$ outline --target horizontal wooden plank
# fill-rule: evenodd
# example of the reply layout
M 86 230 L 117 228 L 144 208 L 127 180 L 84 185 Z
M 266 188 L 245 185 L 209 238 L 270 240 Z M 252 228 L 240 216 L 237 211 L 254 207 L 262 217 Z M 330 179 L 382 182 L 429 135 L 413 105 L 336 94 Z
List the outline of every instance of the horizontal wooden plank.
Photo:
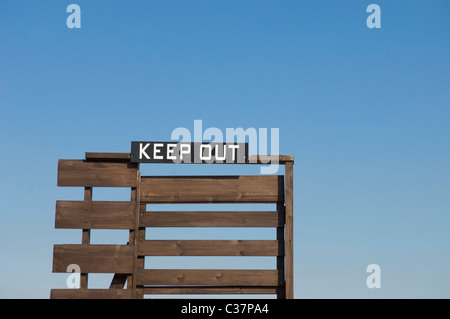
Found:
M 290 155 L 249 155 L 248 164 L 261 164 L 274 163 L 276 162 L 280 164 L 284 164 L 287 162 L 294 162 L 294 156 Z M 126 160 L 124 161 L 129 161 L 131 157 L 129 153 L 116 153 L 94 152 L 86 152 L 84 157 L 88 160 L 106 160 L 104 161 L 110 160 L 121 161 Z
M 138 248 L 138 255 L 145 256 L 283 256 L 283 245 L 276 240 L 147 240 L 139 243 Z
M 215 270 L 181 269 L 146 269 L 138 271 L 138 285 L 201 285 L 224 286 L 277 286 L 283 284 L 279 281 L 278 270 L 223 270 L 219 269 Z
M 58 186 L 69 186 L 92 187 L 136 187 L 137 183 L 137 165 L 134 163 L 121 163 L 99 162 L 92 162 L 80 160 L 59 160 L 58 167 Z
M 134 202 L 126 201 L 56 201 L 55 228 L 78 229 L 134 229 L 135 225 L 134 217 L 135 213 L 135 206 Z
M 288 155 L 277 155 L 279 156 L 273 155 L 249 155 L 248 158 L 249 158 L 248 163 L 251 164 L 269 164 L 273 163 L 284 164 L 288 162 L 294 162 L 294 156 Z
M 283 200 L 284 193 L 283 189 L 284 183 L 282 175 L 258 175 L 256 176 L 190 176 L 164 177 L 142 177 L 140 189 L 141 203 L 244 203 L 275 203 Z
M 146 287 L 142 288 L 144 294 L 209 294 L 276 294 L 278 290 L 283 288 L 277 287 L 226 287 L 196 286 L 192 286 L 188 287 L 184 286 L 181 287 L 177 286 L 168 286 L 164 287 Z
M 282 227 L 284 223 L 283 215 L 276 212 L 264 211 L 154 211 L 143 213 L 140 217 L 140 226 L 143 227 Z
M 67 266 L 71 264 L 76 264 L 79 266 L 82 273 L 131 273 L 133 269 L 134 247 L 127 245 L 99 245 L 77 244 L 67 244 L 63 245 L 54 245 L 53 260 L 53 272 L 66 272 Z
M 131 289 L 51 289 L 50 299 L 129 299 L 133 298 Z
M 86 152 L 85 155 L 86 160 L 101 161 L 129 161 L 131 157 L 130 153 L 115 153 L 95 152 Z

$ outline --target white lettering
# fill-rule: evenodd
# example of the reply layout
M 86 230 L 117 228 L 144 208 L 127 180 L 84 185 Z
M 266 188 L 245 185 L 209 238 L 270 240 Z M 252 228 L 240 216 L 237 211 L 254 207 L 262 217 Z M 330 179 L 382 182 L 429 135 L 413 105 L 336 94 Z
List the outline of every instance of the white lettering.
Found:
M 159 154 L 161 150 L 156 148 L 162 147 L 164 145 L 161 143 L 154 143 L 154 147 L 153 158 L 156 159 L 163 159 L 163 156 L 161 155 L 156 155 Z
M 142 155 L 144 155 L 146 159 L 150 159 L 150 158 L 146 152 L 145 151 L 150 144 L 151 143 L 146 143 L 145 147 L 143 149 L 142 144 L 144 143 L 140 143 L 139 159 L 142 159 Z
M 172 148 L 176 147 L 177 144 L 167 144 L 167 159 L 175 160 L 176 158 L 176 156 L 172 156 L 173 152 L 174 154 L 174 149 Z
M 200 146 L 200 159 L 203 160 L 211 160 L 212 156 L 212 152 L 211 145 L 209 144 L 203 144 L 201 145 Z M 205 156 L 204 153 L 205 153 L 205 149 L 207 149 L 208 155 Z

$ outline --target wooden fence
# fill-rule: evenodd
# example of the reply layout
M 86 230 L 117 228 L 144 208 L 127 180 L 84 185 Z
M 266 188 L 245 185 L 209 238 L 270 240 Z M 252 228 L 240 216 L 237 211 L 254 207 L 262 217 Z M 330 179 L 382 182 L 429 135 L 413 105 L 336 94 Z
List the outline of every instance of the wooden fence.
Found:
M 68 265 L 75 264 L 81 268 L 80 289 L 51 289 L 51 298 L 142 298 L 146 294 L 274 294 L 279 298 L 293 299 L 293 156 L 279 156 L 279 164 L 285 166 L 285 175 L 227 176 L 140 176 L 139 163 L 131 163 L 129 153 L 86 153 L 86 160 L 58 160 L 58 186 L 84 187 L 84 201 L 56 201 L 55 228 L 70 229 L 82 229 L 82 244 L 59 244 L 54 246 L 53 257 L 53 272 L 66 273 Z M 144 269 L 145 256 L 273 256 L 277 258 L 276 269 L 270 270 L 236 269 Z M 152 227 L 276 227 L 276 240 L 146 240 L 145 230 Z M 163 203 L 276 203 L 276 211 L 147 211 L 147 205 Z M 90 244 L 91 229 L 129 229 L 129 242 L 125 245 L 104 245 Z M 129 187 L 131 191 L 130 201 L 92 201 L 92 193 L 94 187 Z M 88 273 L 114 273 L 109 289 L 88 289 Z M 268 162 L 253 156 L 249 162 L 259 164 Z

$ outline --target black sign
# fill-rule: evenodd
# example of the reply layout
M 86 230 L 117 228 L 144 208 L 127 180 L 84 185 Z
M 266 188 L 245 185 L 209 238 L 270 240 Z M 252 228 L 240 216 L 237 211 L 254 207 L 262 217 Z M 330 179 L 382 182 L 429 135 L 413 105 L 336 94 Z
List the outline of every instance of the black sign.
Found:
M 131 162 L 150 163 L 248 163 L 248 143 L 212 143 L 190 142 L 172 142 L 140 141 L 133 141 L 131 144 Z

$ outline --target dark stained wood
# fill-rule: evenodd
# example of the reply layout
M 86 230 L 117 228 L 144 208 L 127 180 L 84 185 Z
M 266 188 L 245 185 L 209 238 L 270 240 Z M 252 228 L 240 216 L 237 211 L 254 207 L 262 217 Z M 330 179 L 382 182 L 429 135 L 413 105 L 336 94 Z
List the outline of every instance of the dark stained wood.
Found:
M 110 153 L 90 152 L 86 152 L 85 155 L 86 160 L 97 161 L 119 161 L 117 162 L 124 161 L 129 161 L 131 157 L 129 153 Z
M 58 165 L 58 186 L 105 187 L 135 187 L 136 183 L 137 165 L 133 163 L 116 163 L 94 162 L 79 160 L 59 160 Z
M 50 297 L 52 299 L 131 299 L 132 297 L 131 291 L 126 290 L 122 289 L 52 289 Z
M 283 244 L 276 240 L 147 240 L 139 243 L 138 255 L 147 256 L 279 256 L 283 255 Z
M 284 282 L 285 270 L 284 272 L 285 264 L 285 258 L 284 254 L 280 256 L 277 256 L 277 268 L 279 276 L 279 280 L 280 282 Z M 284 225 L 283 223 L 282 227 L 277 227 L 276 236 L 277 240 L 282 244 L 284 250 L 284 238 L 285 234 L 284 229 Z M 284 202 L 281 202 L 277 203 L 277 210 L 279 215 L 283 217 L 283 221 L 284 219 L 285 210 L 284 206 Z M 277 299 L 284 299 L 285 297 L 285 286 L 283 285 L 283 286 L 278 288 L 277 291 Z
M 279 156 L 271 155 L 249 155 L 249 164 L 274 164 L 276 163 L 281 164 L 285 164 L 289 162 L 294 162 L 294 156 L 286 155 L 277 155 Z
M 123 289 L 125 285 L 129 274 L 120 274 L 116 273 L 114 275 L 110 285 L 110 289 Z
M 143 298 L 142 290 L 137 285 L 137 274 L 139 270 L 144 268 L 144 257 L 139 256 L 138 251 L 138 242 L 145 240 L 145 228 L 143 229 L 139 227 L 139 222 L 141 206 L 140 201 L 140 192 L 141 178 L 140 171 L 138 171 L 136 177 L 136 183 L 137 187 L 132 189 L 131 200 L 135 202 L 135 220 L 134 231 L 130 233 L 130 241 L 133 245 L 133 273 L 130 279 L 130 284 L 132 285 L 132 289 L 134 298 L 139 299 Z
M 138 272 L 138 284 L 147 285 L 202 285 L 225 286 L 277 286 L 282 284 L 278 282 L 278 270 L 224 270 L 218 269 L 210 270 L 200 269 L 202 270 L 192 269 L 146 269 Z
M 135 225 L 134 217 L 135 213 L 135 202 L 119 201 L 95 201 L 91 202 L 85 201 L 56 201 L 55 228 L 78 229 L 133 229 Z
M 172 211 L 155 211 L 151 212 L 143 212 L 140 218 L 140 226 L 143 227 L 275 227 L 284 226 L 284 221 L 280 215 L 276 212 L 264 211 L 186 211 L 182 212 Z
M 144 203 L 248 203 L 275 203 L 283 199 L 284 194 L 279 192 L 279 187 L 280 183 L 284 183 L 283 176 L 273 175 L 258 175 L 256 176 L 188 176 L 166 177 L 142 177 L 141 194 L 141 202 Z
M 84 203 L 88 204 L 92 202 L 93 192 L 93 191 L 92 187 L 85 187 L 84 190 Z M 87 245 L 90 243 L 90 236 L 91 234 L 90 229 L 84 228 L 82 230 L 82 244 Z M 83 271 L 80 275 L 80 287 L 81 289 L 88 288 L 88 273 Z
M 54 245 L 53 260 L 53 272 L 66 272 L 67 266 L 71 264 L 78 264 L 82 273 L 133 273 L 133 247 L 126 245 L 104 245 L 66 244 L 64 245 Z
M 285 229 L 285 247 L 286 251 L 285 266 L 286 294 L 287 299 L 294 299 L 293 264 L 293 230 L 294 232 L 293 222 L 293 163 L 291 162 L 285 165 L 286 184 L 285 186 L 286 190 L 285 213 L 286 224 Z
M 82 245 L 54 245 L 53 272 L 66 272 L 68 264 L 78 264 L 81 269 L 80 289 L 55 289 L 51 291 L 51 298 L 87 298 L 91 299 L 126 298 L 142 298 L 144 294 L 276 294 L 278 298 L 293 298 L 293 156 L 249 156 L 249 164 L 266 164 L 277 163 L 285 165 L 285 175 L 229 176 L 160 176 L 140 177 L 139 164 L 130 162 L 130 153 L 86 153 L 86 160 L 60 160 L 58 168 L 58 186 L 76 186 L 85 187 L 84 201 L 57 201 L 55 228 L 82 228 Z M 277 270 L 223 269 L 144 269 L 144 256 L 275 256 L 277 260 Z M 276 227 L 277 240 L 145 240 L 146 227 Z M 277 211 L 227 211 L 174 211 L 146 211 L 146 205 L 155 203 L 277 203 Z M 129 229 L 129 243 L 125 245 L 90 245 L 90 229 Z M 131 187 L 131 202 L 106 202 L 92 201 L 92 187 Z M 87 289 L 87 273 L 115 273 L 109 289 Z
M 146 294 L 275 294 L 280 287 L 227 287 L 195 286 L 168 286 L 164 287 L 144 287 L 142 291 Z
M 277 155 L 279 156 L 271 155 L 249 155 L 249 159 L 248 164 L 262 164 L 275 163 L 284 164 L 288 162 L 294 162 L 294 156 L 286 155 Z M 129 161 L 131 157 L 131 153 L 126 153 L 94 152 L 86 152 L 85 155 L 86 160 L 109 161 Z

